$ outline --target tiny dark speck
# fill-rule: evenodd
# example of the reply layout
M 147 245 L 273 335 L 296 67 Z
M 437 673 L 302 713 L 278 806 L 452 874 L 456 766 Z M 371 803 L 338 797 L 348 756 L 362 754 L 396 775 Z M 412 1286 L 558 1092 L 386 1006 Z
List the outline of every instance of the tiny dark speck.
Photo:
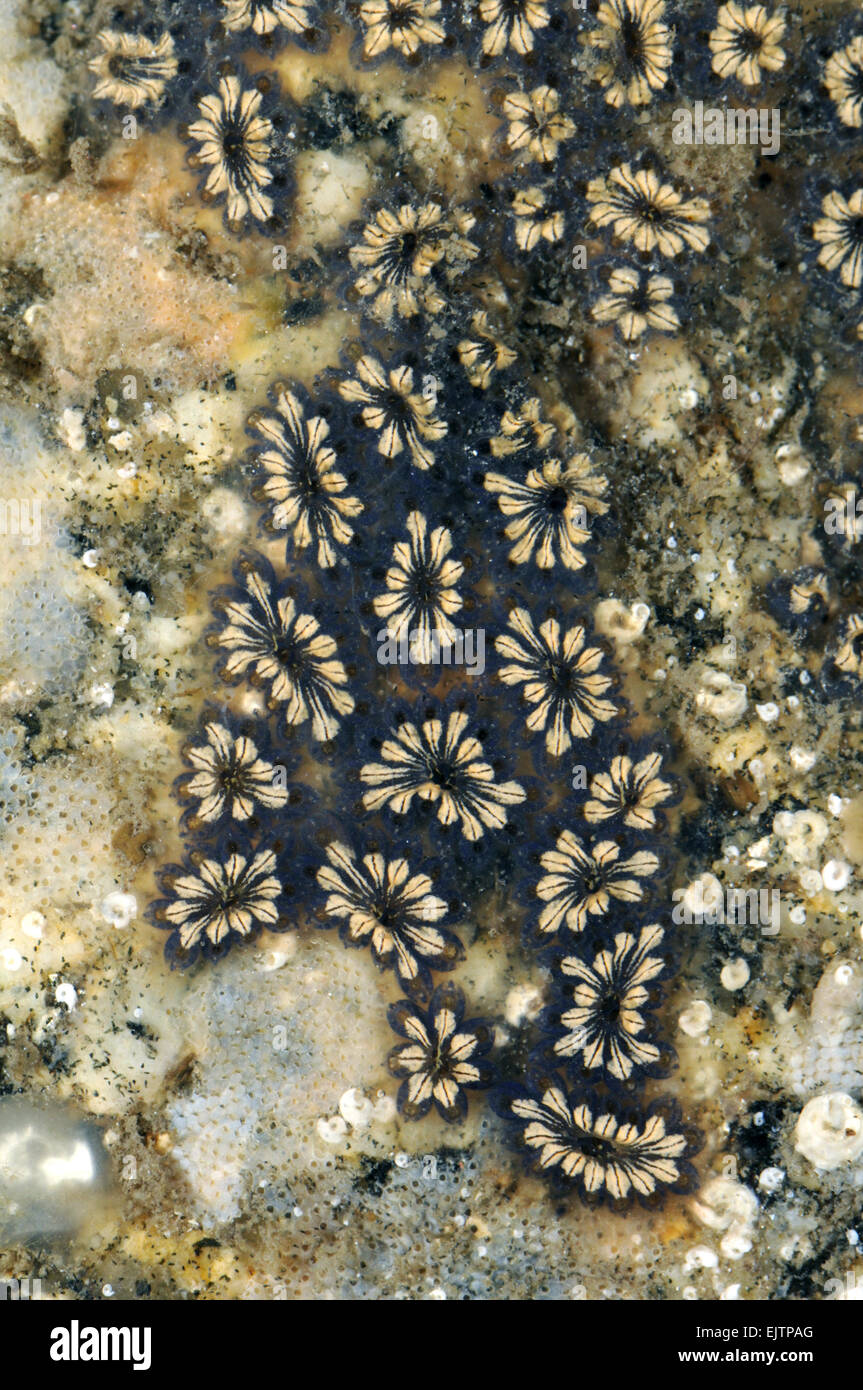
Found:
M 322 311 L 323 303 L 319 297 L 304 298 L 300 297 L 286 302 L 283 316 L 285 324 L 296 324 L 315 317 Z
M 213 1238 L 204 1238 L 197 1242 L 193 1248 L 196 1256 L 200 1254 L 204 1249 L 213 1248 L 217 1249 L 221 1248 L 221 1243 L 217 1240 Z
M 126 1023 L 127 1030 L 135 1037 L 149 1040 L 155 1040 L 155 1034 L 143 1024 L 133 1020 L 128 1020 Z
M 390 1160 L 375 1161 L 366 1157 L 363 1161 L 363 1170 L 354 1183 L 355 1190 L 368 1193 L 376 1197 L 380 1196 L 390 1172 L 394 1165 Z

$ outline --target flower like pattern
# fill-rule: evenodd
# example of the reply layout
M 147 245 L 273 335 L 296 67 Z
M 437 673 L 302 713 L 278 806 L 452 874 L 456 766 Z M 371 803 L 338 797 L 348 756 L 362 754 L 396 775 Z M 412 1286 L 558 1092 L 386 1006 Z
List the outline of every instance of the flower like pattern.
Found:
M 620 846 L 613 841 L 600 841 L 590 849 L 572 831 L 564 830 L 558 837 L 555 849 L 543 854 L 540 861 L 546 873 L 537 883 L 536 894 L 545 905 L 539 916 L 538 931 L 548 937 L 565 927 L 574 934 L 582 933 L 591 916 L 602 916 L 608 911 L 611 899 L 626 903 L 638 902 L 645 896 L 642 880 L 655 874 L 660 866 L 657 856 L 649 851 L 639 851 L 624 859 L 620 858 Z
M 409 1120 L 421 1119 L 433 1106 L 448 1124 L 462 1120 L 467 1112 L 466 1089 L 488 1086 L 491 1072 L 483 1059 L 493 1046 L 494 1034 L 492 1027 L 482 1019 L 464 1020 L 465 1005 L 462 992 L 450 984 L 435 989 L 427 1010 L 407 999 L 390 1006 L 388 1015 L 392 1029 L 406 1040 L 391 1051 L 388 1061 L 391 1073 L 402 1081 L 398 1096 L 398 1109 Z
M 364 507 L 358 498 L 347 495 L 347 481 L 338 469 L 335 451 L 328 443 L 329 425 L 320 415 L 308 419 L 298 398 L 290 389 L 282 387 L 276 393 L 276 415 L 259 413 L 250 417 L 249 426 L 265 444 L 258 457 L 259 466 L 265 477 L 255 496 L 270 503 L 270 523 L 275 530 L 289 530 L 295 547 L 299 552 L 314 544 L 318 564 L 323 568 L 333 568 L 339 557 L 339 549 L 350 542 L 354 533 L 349 521 L 360 515 Z
M 786 27 L 784 18 L 778 14 L 772 14 L 761 4 L 744 7 L 732 0 L 718 8 L 715 28 L 710 34 L 709 45 L 712 56 L 712 70 L 723 78 L 733 77 L 746 86 L 755 86 L 761 81 L 762 71 L 776 72 L 784 65 L 786 55 L 781 43 Z
M 857 35 L 845 48 L 834 53 L 825 65 L 824 84 L 836 108 L 839 119 L 846 126 L 860 128 L 863 123 L 863 36 Z
M 174 958 L 219 957 L 236 940 L 286 925 L 286 899 L 396 974 L 406 996 L 390 1013 L 400 1040 L 389 1060 L 404 1117 L 465 1115 L 467 1091 L 490 1081 L 491 1027 L 466 1015 L 461 992 L 434 986 L 466 954 L 416 847 L 430 837 L 470 867 L 458 886 L 466 906 L 492 883 L 518 892 L 535 861 L 527 849 L 560 806 L 561 781 L 538 806 L 544 788 L 504 779 L 495 719 L 512 739 L 526 726 L 556 759 L 580 740 L 594 776 L 574 832 L 557 824 L 527 889 L 536 892 L 532 945 L 545 948 L 556 983 L 542 1061 L 592 1084 L 557 1121 L 570 1147 L 553 1158 L 532 1130 L 525 1148 L 585 1197 L 650 1196 L 683 1180 L 685 1146 L 653 1114 L 622 1116 L 605 1094 L 659 1072 L 666 1057 L 652 1031 L 665 945 L 660 927 L 616 929 L 616 911 L 646 899 L 660 857 L 635 846 L 673 790 L 650 759 L 617 759 L 602 772 L 598 749 L 630 748 L 625 709 L 574 596 L 588 586 L 589 519 L 606 514 L 608 483 L 569 441 L 606 435 L 602 409 L 574 419 L 580 393 L 565 394 L 542 358 L 542 339 L 555 336 L 566 381 L 578 382 L 591 351 L 608 360 L 609 383 L 630 370 L 636 354 L 608 353 L 610 334 L 584 333 L 583 301 L 570 318 L 571 276 L 560 246 L 581 208 L 583 161 L 573 154 L 577 131 L 593 150 L 593 119 L 580 100 L 586 68 L 603 86 L 592 107 L 643 107 L 670 86 L 673 36 L 666 0 L 597 0 L 596 21 L 584 22 L 558 0 L 341 0 L 324 26 L 316 0 L 216 0 L 199 34 L 177 15 L 162 40 L 124 39 L 95 75 L 128 85 L 103 94 L 128 106 L 151 104 L 148 120 L 167 151 L 178 113 L 163 98 L 174 73 L 200 86 L 188 146 L 206 197 L 223 203 L 228 235 L 208 218 L 177 246 L 217 297 L 236 294 L 251 328 L 263 305 L 286 329 L 276 340 L 291 357 L 304 318 L 318 319 L 309 341 L 321 369 L 312 406 L 305 386 L 279 384 L 251 419 L 247 466 L 269 546 L 284 532 L 289 578 L 254 553 L 241 556 L 232 588 L 217 592 L 209 638 L 222 678 L 255 686 L 211 706 L 184 750 L 187 766 L 176 785 L 193 854 L 161 875 L 163 897 L 153 910 Z M 708 205 L 643 167 L 635 151 L 653 145 L 642 112 L 621 153 L 587 191 L 593 225 L 631 244 L 632 264 L 613 267 L 591 314 L 631 344 L 678 327 L 674 284 L 658 260 L 708 246 Z M 485 663 L 456 660 L 440 683 L 457 692 L 477 676 L 478 701 L 420 699 L 402 719 L 383 713 L 385 739 L 365 742 L 366 706 L 405 684 L 435 687 L 438 673 L 384 677 L 371 652 L 370 613 L 401 643 L 411 637 L 410 664 L 433 665 L 441 638 L 457 644 L 462 599 L 477 616 L 503 600 L 509 621 L 496 640 L 500 683 L 482 681 Z M 326 45 L 355 67 L 392 59 L 419 70 L 403 80 L 414 114 L 391 109 L 367 78 L 316 78 L 296 89 L 283 42 Z M 363 841 L 297 828 L 279 761 L 301 732 L 303 773 L 329 814 L 364 817 Z M 355 208 L 374 168 L 376 194 L 353 245 L 343 246 L 328 204 L 346 175 Z M 283 227 L 285 155 L 295 144 L 302 186 L 323 175 L 320 204 Z M 223 388 L 244 390 L 271 357 L 253 330 Z M 347 806 L 338 760 L 358 739 L 373 750 L 360 760 L 361 807 Z M 340 309 L 362 323 L 336 380 L 328 366 Z M 430 117 L 427 60 L 443 57 L 450 109 Z M 521 362 L 489 323 L 509 325 L 529 352 Z M 491 545 L 472 482 L 493 496 Z M 288 865 L 303 857 L 303 835 L 319 856 L 288 884 Z M 464 58 L 483 68 L 500 58 L 499 78 L 476 80 Z M 524 1102 L 542 1110 L 557 1083 L 546 1081 Z M 746 214 L 755 220 L 768 196 L 760 177 Z M 230 55 L 245 52 L 256 76 L 235 75 Z M 286 81 L 303 111 L 292 121 L 279 83 Z M 505 135 L 512 179 L 501 178 L 497 158 Z M 524 700 L 513 726 L 504 685 Z M 546 596 L 542 613 L 523 599 L 532 586 Z M 578 62 L 576 32 L 585 29 L 589 63 Z M 261 232 L 285 242 L 262 257 Z M 744 82 L 753 65 L 721 69 Z M 713 38 L 736 7 L 721 6 Z M 849 630 L 849 673 L 860 657 Z M 356 26 L 349 56 L 343 19 Z M 765 41 L 758 72 L 772 71 Z M 337 749 L 310 746 L 341 735 Z M 506 120 L 495 142 L 494 109 Z M 728 202 L 721 179 L 710 196 Z
M 807 614 L 815 603 L 819 603 L 826 608 L 829 595 L 829 586 L 826 576 L 823 572 L 812 573 L 807 571 L 806 578 L 802 577 L 791 584 L 789 591 L 789 605 L 791 613 L 795 616 L 799 616 Z
M 425 515 L 415 510 L 407 518 L 408 542 L 398 542 L 393 549 L 393 563 L 386 575 L 387 592 L 373 599 L 374 610 L 378 617 L 386 620 L 388 635 L 399 640 L 409 633 L 412 645 L 413 659 L 421 665 L 432 661 L 440 642 L 453 642 L 457 634 L 450 618 L 462 607 L 462 600 L 455 586 L 463 575 L 463 565 L 451 557 L 452 539 L 449 530 L 441 525 L 430 532 Z
M 250 29 L 258 35 L 270 34 L 281 25 L 293 35 L 303 34 L 312 25 L 312 13 L 309 5 L 299 0 L 221 0 L 225 12 L 220 18 L 225 29 L 231 32 L 238 32 Z
M 559 757 L 571 747 L 573 738 L 588 738 L 596 721 L 605 722 L 617 715 L 617 705 L 603 697 L 612 685 L 612 679 L 599 671 L 603 658 L 602 649 L 585 645 L 586 629 L 578 624 L 564 631 L 556 618 L 548 618 L 537 630 L 528 611 L 517 607 L 508 615 L 511 630 L 495 640 L 496 651 L 509 663 L 500 668 L 499 676 L 506 684 L 520 686 L 525 700 L 532 707 L 525 723 L 531 732 L 545 730 L 546 748 L 553 757 Z
M 658 924 L 643 927 L 638 936 L 625 932 L 617 933 L 613 947 L 599 950 L 590 962 L 573 955 L 564 956 L 559 965 L 564 985 L 571 990 L 571 1002 L 558 1017 L 564 1031 L 554 1042 L 554 1054 L 563 1059 L 580 1058 L 585 1069 L 602 1071 L 618 1081 L 627 1081 L 636 1071 L 654 1068 L 660 1060 L 660 1050 L 648 1036 L 644 1010 L 650 999 L 650 987 L 665 971 L 665 961 L 659 953 L 664 934 Z
M 248 938 L 260 929 L 279 930 L 284 926 L 280 913 L 283 884 L 279 873 L 276 853 L 271 849 L 262 850 L 250 857 L 230 848 L 223 858 L 197 856 L 195 862 L 185 867 L 169 866 L 160 875 L 161 888 L 170 895 L 153 906 L 154 922 L 173 932 L 166 949 L 171 949 L 175 943 L 182 952 L 193 957 L 199 950 L 226 949 L 234 940 Z
M 830 191 L 822 201 L 822 217 L 814 221 L 812 236 L 821 246 L 817 262 L 829 271 L 838 271 L 841 283 L 849 288 L 859 289 L 863 280 L 863 188 L 854 191 L 847 200 L 836 190 Z
M 506 1117 L 517 1124 L 521 1145 L 532 1155 L 539 1169 L 557 1174 L 562 1181 L 575 1184 L 584 1196 L 620 1202 L 633 1194 L 649 1199 L 663 1189 L 676 1189 L 687 1175 L 685 1165 L 688 1142 L 685 1134 L 675 1131 L 660 1113 L 648 1114 L 641 1124 L 619 1118 L 609 1104 L 598 1101 L 589 1104 L 577 1097 L 570 1097 L 561 1085 L 549 1085 L 539 1097 L 527 1095 L 508 1097 L 504 1109 Z
M 848 618 L 842 631 L 841 642 L 834 658 L 834 662 L 838 670 L 846 675 L 859 676 L 863 673 L 863 614 L 853 613 Z
M 603 55 L 595 70 L 595 76 L 604 89 L 606 102 L 616 109 L 624 105 L 642 106 L 649 103 L 654 93 L 666 84 L 672 62 L 672 33 L 664 21 L 665 7 L 664 0 L 603 0 L 597 12 L 599 27 L 588 34 L 586 41 Z
M 356 377 L 343 380 L 338 387 L 343 399 L 360 404 L 363 423 L 370 429 L 379 432 L 377 452 L 388 461 L 395 459 L 406 447 L 415 466 L 424 471 L 434 464 L 434 452 L 428 445 L 441 439 L 447 434 L 447 425 L 435 415 L 435 391 L 428 395 L 415 392 L 413 372 L 408 366 L 401 366 L 387 372 L 376 358 L 367 355 L 360 358 L 356 365 Z
M 590 308 L 595 321 L 603 324 L 614 323 L 625 342 L 630 343 L 641 337 L 648 328 L 672 334 L 681 326 L 678 315 L 669 301 L 674 293 L 673 284 L 667 276 L 655 274 L 646 275 L 628 266 L 613 268 L 608 280 L 608 293 L 600 296 Z
M 537 397 L 525 398 L 518 407 L 506 410 L 501 417 L 499 434 L 492 436 L 490 443 L 494 457 L 505 457 L 531 446 L 544 450 L 554 438 L 554 426 L 542 417 L 542 401 Z
M 377 58 L 392 48 L 404 58 L 414 58 L 423 45 L 438 45 L 444 41 L 445 31 L 438 19 L 441 9 L 440 0 L 363 0 L 358 11 L 360 20 L 364 27 L 363 54 L 365 58 Z
M 593 824 L 601 823 L 621 817 L 624 825 L 637 830 L 652 830 L 656 823 L 655 807 L 668 800 L 673 794 L 673 786 L 659 776 L 662 768 L 662 756 L 654 751 L 636 763 L 625 754 L 613 758 L 608 771 L 597 774 L 590 783 L 590 799 L 585 803 L 584 814 L 587 821 Z
M 509 124 L 507 139 L 508 147 L 514 152 L 527 151 L 533 160 L 550 164 L 556 157 L 560 144 L 575 135 L 575 126 L 571 119 L 560 110 L 559 93 L 545 84 L 528 93 L 519 91 L 508 94 L 503 103 L 503 113 Z
M 190 819 L 193 828 L 214 826 L 228 819 L 241 822 L 247 821 L 259 811 L 279 811 L 287 805 L 288 789 L 284 778 L 273 764 L 261 757 L 254 740 L 244 733 L 236 735 L 223 724 L 212 720 L 204 725 L 204 742 L 191 742 L 185 749 L 185 758 L 193 768 L 192 775 L 179 779 L 178 790 L 181 797 L 197 803 Z
M 496 339 L 489 325 L 487 312 L 481 310 L 473 314 L 470 325 L 470 336 L 460 340 L 457 346 L 458 355 L 472 386 L 484 390 L 488 389 L 496 372 L 503 370 L 512 365 L 516 358 L 515 352 Z
M 468 734 L 468 715 L 463 711 L 452 711 L 447 718 L 428 718 L 419 728 L 410 721 L 398 726 L 395 737 L 385 740 L 381 749 L 382 763 L 368 764 L 361 769 L 361 780 L 370 788 L 362 798 L 367 809 L 376 810 L 386 806 L 399 815 L 408 811 L 415 796 L 437 804 L 437 818 L 444 827 L 459 823 L 466 839 L 472 842 L 480 840 L 488 829 L 501 829 L 507 822 L 507 808 L 524 802 L 526 792 L 516 781 L 497 783 L 492 765 L 484 760 L 482 745 L 475 736 Z
M 226 196 L 226 215 L 229 223 L 240 224 L 247 214 L 260 221 L 267 221 L 273 214 L 273 200 L 263 190 L 272 183 L 272 175 L 268 166 L 273 132 L 272 123 L 259 113 L 263 94 L 254 87 L 244 89 L 235 74 L 220 78 L 217 93 L 206 95 L 198 104 L 200 119 L 188 126 L 188 135 L 198 145 L 189 158 L 194 167 L 203 166 L 208 169 L 204 192 L 211 197 Z
M 498 56 L 504 53 L 508 47 L 521 56 L 533 51 L 537 33 L 547 27 L 550 19 L 548 6 L 545 0 L 479 0 L 479 16 L 481 23 L 487 26 L 482 38 L 482 52 L 488 56 Z
M 700 252 L 705 250 L 711 238 L 703 224 L 709 219 L 710 210 L 706 200 L 700 197 L 685 199 L 669 183 L 663 183 L 653 169 L 633 170 L 628 162 L 612 170 L 610 174 L 590 180 L 586 196 L 591 206 L 589 218 L 598 228 L 610 227 L 617 240 L 632 242 L 640 252 L 658 251 L 668 257 L 678 256 L 685 248 Z
M 540 570 L 551 570 L 559 563 L 566 569 L 576 571 L 584 566 L 586 558 L 581 547 L 589 541 L 588 512 L 603 514 L 608 508 L 602 497 L 607 485 L 606 478 L 594 473 L 587 455 L 577 454 L 567 464 L 550 457 L 538 468 L 529 471 L 523 483 L 499 473 L 486 473 L 484 481 L 485 489 L 497 497 L 500 510 L 508 519 L 504 534 L 514 543 L 509 553 L 510 561 L 517 566 L 534 559 Z
M 98 99 L 108 99 L 116 105 L 136 110 L 145 105 L 156 105 L 161 101 L 167 85 L 177 73 L 178 67 L 173 38 L 167 31 L 154 40 L 138 35 L 103 29 L 97 36 L 103 50 L 89 62 L 89 68 L 98 79 L 93 95 Z
M 361 271 L 354 283 L 356 291 L 369 302 L 376 317 L 388 323 L 397 315 L 407 318 L 417 315 L 421 309 L 433 316 L 442 312 L 446 302 L 430 277 L 434 267 L 444 259 L 454 265 L 465 266 L 477 256 L 478 248 L 467 236 L 474 224 L 474 217 L 459 209 L 448 216 L 440 202 L 428 201 L 417 207 L 404 203 L 395 212 L 382 208 L 363 230 L 362 244 L 350 248 L 350 263 Z
M 562 237 L 565 223 L 564 214 L 556 204 L 549 189 L 534 185 L 516 192 L 512 201 L 516 245 L 523 251 L 532 251 L 542 242 L 555 243 Z
M 368 853 L 360 860 L 345 844 L 333 841 L 326 850 L 327 862 L 318 870 L 317 883 L 328 894 L 324 910 L 327 918 L 342 921 L 342 939 L 354 946 L 370 945 L 375 960 L 381 968 L 394 967 L 402 983 L 409 988 L 428 980 L 429 970 L 451 970 L 465 954 L 457 936 L 438 925 L 448 909 L 445 901 L 432 893 L 432 879 L 425 873 L 412 874 L 406 858 L 387 859 L 379 852 Z
M 331 740 L 337 734 L 342 718 L 355 709 L 345 668 L 338 658 L 336 640 L 322 632 L 316 617 L 302 610 L 285 585 L 276 582 L 268 565 L 258 556 L 241 562 L 243 588 L 224 595 L 218 605 L 223 615 L 223 627 L 209 639 L 221 652 L 221 674 L 229 683 L 248 675 L 254 685 L 267 687 L 270 708 L 282 708 L 287 726 L 298 726 L 310 720 L 313 738 L 320 741 Z

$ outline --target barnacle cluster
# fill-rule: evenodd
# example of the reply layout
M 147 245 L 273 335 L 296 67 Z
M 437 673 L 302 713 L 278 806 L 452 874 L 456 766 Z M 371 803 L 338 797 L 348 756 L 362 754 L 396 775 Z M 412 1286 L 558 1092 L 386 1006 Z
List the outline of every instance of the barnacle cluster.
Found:
M 95 101 L 180 136 L 203 203 L 216 205 L 234 236 L 290 240 L 296 152 L 313 119 L 284 81 L 284 49 L 322 50 L 337 35 L 361 75 L 396 62 L 410 75 L 433 63 L 468 62 L 494 120 L 500 188 L 453 186 L 420 161 L 405 160 L 327 262 L 335 295 L 360 327 L 311 386 L 285 373 L 248 417 L 247 496 L 260 510 L 260 535 L 285 545 L 283 564 L 250 543 L 233 558 L 233 581 L 211 595 L 214 688 L 183 753 L 186 769 L 175 782 L 187 855 L 160 871 L 160 896 L 150 911 L 174 963 L 221 958 L 235 943 L 311 921 L 394 972 L 404 996 L 388 1013 L 399 1041 L 388 1059 L 404 1118 L 463 1119 L 471 1090 L 488 1087 L 527 1162 L 586 1201 L 652 1200 L 690 1186 L 696 1137 L 652 1084 L 675 1064 L 657 1017 L 675 955 L 663 894 L 671 857 L 664 812 L 677 796 L 668 750 L 632 717 L 591 619 L 599 545 L 612 526 L 612 492 L 601 457 L 534 366 L 494 282 L 501 269 L 539 284 L 554 265 L 596 329 L 613 329 L 629 353 L 651 334 L 677 334 L 704 287 L 732 215 L 720 187 L 680 176 L 646 133 L 651 115 L 709 72 L 740 100 L 795 61 L 783 15 L 766 6 L 709 6 L 695 58 L 684 60 L 686 18 L 663 0 L 605 0 L 588 13 L 552 0 L 362 0 L 354 5 L 223 0 L 190 8 L 165 1 L 145 26 L 101 31 L 91 65 Z M 475 1017 L 450 975 L 465 958 L 463 924 L 490 883 L 504 883 L 526 908 L 525 946 L 548 969 L 549 993 L 530 1045 L 516 1063 L 493 1053 L 494 1022 Z M 793 229 L 822 295 L 863 289 L 863 189 L 820 190 L 809 226 Z M 839 124 L 860 127 L 861 38 L 852 38 L 825 63 L 820 87 Z M 815 568 L 794 577 L 775 599 L 803 623 L 813 604 L 829 602 L 829 579 Z M 843 678 L 863 675 L 863 609 L 844 615 L 831 661 Z M 591 132 L 607 120 L 616 138 L 596 149 Z

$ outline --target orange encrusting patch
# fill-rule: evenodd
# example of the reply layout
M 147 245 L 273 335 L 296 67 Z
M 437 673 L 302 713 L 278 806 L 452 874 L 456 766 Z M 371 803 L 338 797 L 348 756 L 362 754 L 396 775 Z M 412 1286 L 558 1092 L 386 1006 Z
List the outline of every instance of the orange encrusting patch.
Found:
M 185 167 L 182 143 L 168 134 L 140 133 L 136 140 L 117 141 L 100 167 L 95 188 L 82 187 L 71 175 L 47 193 L 33 193 L 24 199 L 10 240 L 9 255 L 40 267 L 48 289 L 33 317 L 32 331 L 63 398 L 89 397 L 98 376 L 107 369 L 129 366 L 176 393 L 226 372 L 233 346 L 243 331 L 234 285 L 202 273 L 176 252 L 182 233 L 212 221 L 206 229 L 212 248 L 218 255 L 221 215 L 199 206 L 193 173 Z M 224 246 L 236 256 L 236 244 L 225 241 Z

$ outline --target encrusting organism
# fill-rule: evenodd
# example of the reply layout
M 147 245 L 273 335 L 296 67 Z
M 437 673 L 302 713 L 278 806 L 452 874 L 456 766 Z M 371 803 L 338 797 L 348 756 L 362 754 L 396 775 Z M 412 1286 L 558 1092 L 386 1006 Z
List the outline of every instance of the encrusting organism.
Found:
M 164 866 L 150 914 L 174 964 L 217 959 L 266 930 L 329 928 L 396 978 L 403 995 L 387 1015 L 399 1040 L 387 1059 L 405 1122 L 435 1112 L 455 1124 L 489 1087 L 528 1163 L 586 1201 L 652 1200 L 690 1186 L 696 1138 L 666 1102 L 642 1103 L 643 1084 L 674 1066 L 656 1015 L 672 958 L 668 927 L 654 920 L 650 898 L 664 871 L 664 812 L 678 795 L 658 742 L 629 739 L 629 710 L 591 622 L 592 563 L 611 504 L 611 484 L 592 442 L 572 438 L 548 384 L 536 382 L 489 287 L 496 256 L 529 270 L 560 251 L 576 209 L 568 160 L 583 136 L 575 75 L 550 71 L 561 27 L 576 54 L 573 15 L 541 0 L 366 0 L 334 10 L 351 28 L 351 61 L 363 69 L 393 60 L 409 73 L 462 49 L 495 75 L 504 126 L 495 139 L 514 176 L 499 193 L 496 231 L 479 197 L 445 194 L 406 161 L 393 185 L 370 197 L 333 258 L 335 295 L 356 320 L 355 338 L 314 383 L 276 380 L 248 416 L 249 450 L 241 466 L 265 536 L 285 543 L 279 564 L 247 544 L 233 560 L 232 581 L 210 595 L 214 689 L 197 724 L 186 729 L 176 790 L 186 848 L 182 863 Z M 194 93 L 183 93 L 177 60 L 196 36 L 102 34 L 93 60 L 94 97 L 176 127 L 203 199 L 218 204 L 230 236 L 267 237 L 290 221 L 291 173 L 305 114 L 283 96 L 272 59 L 286 45 L 327 46 L 327 7 L 281 0 L 224 0 L 202 24 Z M 614 324 L 626 344 L 681 326 L 670 266 L 711 245 L 711 205 L 677 178 L 626 154 L 583 180 L 579 208 L 588 235 L 626 249 L 633 264 L 615 262 L 592 310 L 594 324 Z M 500 1081 L 493 1020 L 474 1017 L 457 982 L 475 885 L 495 878 L 526 904 L 525 948 L 549 963 L 552 984 L 530 1063 L 512 1089 Z M 604 114 L 657 101 L 672 72 L 673 28 L 662 0 L 607 0 L 583 36 L 591 64 L 582 99 Z M 581 757 L 587 780 L 548 810 L 546 784 L 529 771 Z M 309 803 L 308 766 L 326 766 L 318 807 L 299 833 L 295 807 Z M 776 66 L 779 28 L 764 29 L 760 66 Z M 450 862 L 463 868 L 458 914 L 444 886 Z M 489 650 L 467 666 L 468 637 L 481 635 Z M 726 5 L 714 31 L 737 20 Z

